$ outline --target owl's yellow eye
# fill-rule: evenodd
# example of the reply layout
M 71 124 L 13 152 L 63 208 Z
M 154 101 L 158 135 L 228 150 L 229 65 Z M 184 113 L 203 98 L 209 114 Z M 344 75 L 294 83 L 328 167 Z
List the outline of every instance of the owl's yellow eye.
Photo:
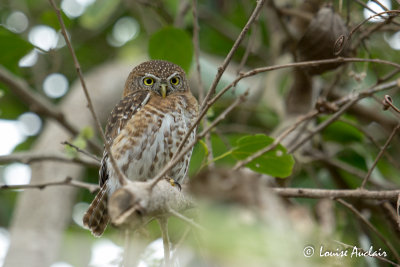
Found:
M 150 77 L 146 77 L 143 79 L 143 83 L 147 86 L 150 86 L 154 84 L 154 79 Z
M 175 86 L 179 84 L 180 82 L 180 81 L 179 77 L 174 77 L 170 79 L 171 84 Z

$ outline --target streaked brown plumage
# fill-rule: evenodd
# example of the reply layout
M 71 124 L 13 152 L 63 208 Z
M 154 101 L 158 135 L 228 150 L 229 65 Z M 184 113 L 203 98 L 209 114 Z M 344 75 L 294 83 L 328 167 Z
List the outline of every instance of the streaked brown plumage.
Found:
M 110 145 L 112 152 L 121 171 L 131 180 L 145 180 L 153 178 L 168 162 L 172 157 L 183 138 L 198 115 L 198 103 L 191 93 L 183 70 L 178 66 L 170 62 L 158 60 L 153 60 L 142 63 L 134 68 L 126 81 L 122 100 L 115 106 L 109 118 L 105 131 L 107 141 Z M 92 202 L 83 219 L 84 225 L 91 230 L 95 236 L 100 236 L 104 231 L 109 221 L 107 210 L 107 199 L 120 185 L 109 160 L 108 154 L 104 152 L 99 173 L 99 178 L 101 189 Z M 167 175 L 181 183 L 186 175 L 191 155 L 191 150 Z M 194 131 L 187 142 L 192 141 L 195 137 Z

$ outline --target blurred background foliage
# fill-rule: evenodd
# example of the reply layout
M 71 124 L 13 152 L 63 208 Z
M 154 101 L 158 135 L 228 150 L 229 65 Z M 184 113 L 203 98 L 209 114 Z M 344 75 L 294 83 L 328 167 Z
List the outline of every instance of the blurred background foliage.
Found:
M 376 260 L 367 258 L 348 259 L 326 258 L 304 259 L 303 248 L 308 244 L 315 244 L 316 250 L 322 244 L 335 250 L 339 245 L 330 243 L 333 239 L 368 249 L 369 245 L 389 251 L 383 242 L 360 222 L 358 218 L 342 206 L 325 200 L 297 199 L 278 200 L 289 210 L 286 217 L 261 220 L 246 210 L 254 211 L 254 207 L 234 205 L 235 201 L 211 198 L 199 208 L 203 213 L 198 222 L 213 231 L 209 235 L 188 237 L 187 242 L 197 253 L 186 266 L 207 266 L 207 261 L 228 266 L 242 266 L 248 262 L 252 266 L 262 266 L 266 257 L 275 267 L 299 261 L 306 266 L 325 264 L 353 266 L 390 266 Z M 196 72 L 193 42 L 193 15 L 191 11 L 191 1 L 167 0 L 163 1 L 129 0 L 63 0 L 58 2 L 70 37 L 84 74 L 108 62 L 133 62 L 137 58 L 157 58 L 166 59 L 181 65 L 191 78 L 194 94 L 198 97 L 199 89 L 194 77 Z M 354 189 L 359 187 L 361 179 L 357 174 L 366 175 L 379 150 L 389 136 L 390 128 L 398 118 L 380 111 L 379 103 L 372 98 L 363 100 L 363 106 L 385 118 L 386 124 L 352 110 L 318 134 L 310 145 L 322 155 L 286 154 L 284 147 L 277 147 L 286 158 L 280 156 L 270 167 L 267 155 L 249 167 L 270 184 L 297 187 L 336 189 Z M 1 0 L 0 5 L 0 65 L 25 81 L 33 90 L 56 105 L 66 96 L 77 77 L 72 58 L 60 33 L 60 26 L 54 11 L 46 0 Z M 205 139 L 195 146 L 189 172 L 191 178 L 209 166 L 231 168 L 239 160 L 272 142 L 271 136 L 278 126 L 291 121 L 285 111 L 285 99 L 295 79 L 290 69 L 261 74 L 240 83 L 213 106 L 207 114 L 207 119 L 212 122 L 244 89 L 251 88 L 249 99 L 232 112 L 211 134 L 211 147 L 207 147 Z M 219 84 L 217 90 L 229 84 L 239 72 L 259 67 L 291 62 L 295 56 L 293 39 L 299 31 L 294 23 L 296 18 L 289 11 L 314 15 L 316 11 L 302 9 L 302 1 L 267 1 L 258 19 L 234 55 L 233 62 Z M 209 88 L 222 61 L 228 53 L 255 6 L 255 1 L 235 0 L 198 0 L 200 62 L 202 79 L 205 89 Z M 119 255 L 121 242 L 115 229 L 109 228 L 103 239 L 95 239 L 81 227 L 81 215 L 94 196 L 84 190 L 79 190 L 70 226 L 65 232 L 59 260 L 53 267 L 68 266 L 118 266 L 112 263 Z M 41 132 L 45 120 L 30 112 L 30 106 L 16 97 L 8 87 L 0 83 L 1 155 L 28 150 Z M 394 70 L 391 66 L 366 63 L 353 63 L 314 77 L 314 82 L 321 91 L 332 86 L 334 93 L 328 99 L 366 89 L 370 86 L 376 84 Z M 372 31 L 382 21 L 368 22 L 356 36 L 359 46 L 352 50 L 352 56 L 364 58 L 378 58 L 400 63 L 400 24 L 398 19 L 393 19 L 378 30 Z M 371 187 L 377 189 L 397 189 L 400 183 L 399 158 L 399 141 L 397 135 L 373 173 L 374 181 Z M 400 252 L 399 229 L 388 217 L 382 203 L 358 200 L 353 203 Z M 350 28 L 363 21 L 368 11 L 365 1 L 327 1 Z M 2 191 L 0 193 L 0 240 L 6 240 L 8 230 L 19 191 Z M 0 182 L 10 184 L 29 182 L 29 166 L 14 163 L 0 166 Z M 85 148 L 88 139 L 100 140 L 91 128 L 84 128 L 79 135 L 70 140 L 78 147 Z M 188 225 L 175 218 L 170 223 L 172 241 L 179 241 L 185 233 Z M 161 258 L 156 256 L 160 243 L 151 244 L 143 254 L 148 266 L 157 266 Z M 157 224 L 149 223 L 146 244 L 161 235 Z M 85 175 L 87 182 L 97 183 L 98 169 L 88 167 Z M 399 5 L 394 1 L 380 1 L 389 9 L 396 9 Z M 0 263 L 5 255 L 7 240 L 0 247 Z M 320 124 L 331 116 L 318 116 L 314 124 Z M 261 174 L 290 178 L 284 180 L 267 178 Z M 399 95 L 391 91 L 395 103 L 400 103 Z M 397 71 L 385 81 L 398 78 Z M 74 152 L 67 148 L 65 153 L 74 157 Z M 242 62 L 249 45 L 248 58 Z M 326 1 L 315 1 L 315 5 L 322 5 Z M 366 134 L 373 136 L 376 146 Z M 385 93 L 375 95 L 380 100 Z M 215 159 L 210 163 L 208 153 Z M 389 259 L 396 260 L 388 251 Z M 368 34 L 365 40 L 361 34 Z

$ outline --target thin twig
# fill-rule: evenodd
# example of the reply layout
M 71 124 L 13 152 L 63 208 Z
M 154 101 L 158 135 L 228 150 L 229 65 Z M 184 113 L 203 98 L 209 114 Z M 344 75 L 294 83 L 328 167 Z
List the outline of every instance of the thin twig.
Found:
M 0 164 L 5 164 L 15 162 L 19 162 L 25 164 L 29 164 L 40 161 L 55 161 L 69 163 L 75 163 L 93 167 L 99 167 L 99 162 L 97 161 L 89 160 L 81 158 L 70 158 L 61 153 L 52 153 L 22 152 L 16 152 L 8 155 L 0 156 Z
M 118 166 L 110 148 L 110 144 L 107 140 L 93 106 L 90 95 L 83 77 L 82 71 L 78 60 L 74 50 L 68 36 L 64 22 L 62 18 L 60 9 L 55 5 L 54 0 L 49 0 L 49 1 L 56 13 L 59 22 L 61 27 L 61 31 L 64 38 L 71 54 L 74 62 L 77 73 L 79 78 L 86 98 L 88 103 L 88 107 L 91 113 L 96 125 L 97 129 L 100 134 L 103 141 L 110 160 L 113 168 L 117 175 L 120 184 L 124 186 L 127 182 L 127 179 Z
M 396 210 L 392 205 L 392 203 L 388 201 L 384 201 L 380 206 L 383 208 L 382 213 L 386 216 L 384 216 L 387 221 L 392 225 L 396 233 L 399 239 L 400 236 L 400 219 L 398 215 L 396 214 Z
M 318 133 L 324 129 L 337 119 L 349 108 L 355 103 L 359 100 L 357 99 L 353 99 L 340 108 L 340 110 L 339 110 L 328 119 L 320 124 L 318 126 L 311 130 L 309 134 L 294 145 L 290 148 L 288 150 L 289 153 L 293 153 L 295 151 L 314 136 L 314 135 Z
M 337 199 L 336 201 L 337 201 L 349 209 L 366 225 L 376 234 L 391 251 L 395 257 L 398 262 L 400 262 L 400 257 L 396 250 L 395 250 L 393 246 L 369 221 L 352 205 L 345 201 L 341 199 Z
M 99 186 L 94 184 L 87 183 L 75 180 L 70 177 L 68 177 L 63 180 L 59 181 L 42 183 L 38 184 L 34 184 L 12 185 L 0 185 L 0 189 L 14 190 L 21 189 L 32 189 L 34 188 L 42 190 L 43 189 L 50 186 L 64 186 L 66 185 L 84 189 L 88 190 L 92 193 L 93 193 L 99 190 Z
M 205 231 L 205 228 L 199 224 L 194 221 L 193 219 L 189 218 L 178 212 L 170 208 L 168 211 L 169 213 L 178 218 L 187 223 L 194 228 L 198 229 L 199 230 Z
M 382 148 L 381 149 L 374 161 L 367 174 L 362 182 L 361 186 L 359 187 L 363 190 L 367 182 L 378 162 L 383 155 L 386 149 L 394 137 L 397 131 L 400 127 L 400 122 L 393 130 L 389 137 Z
M 71 147 L 75 149 L 76 151 L 85 155 L 93 159 L 98 162 L 102 161 L 97 156 L 92 154 L 87 151 L 80 148 L 67 141 L 65 141 L 60 143 L 63 145 L 66 145 Z
M 313 136 L 324 129 L 334 121 L 338 119 L 342 114 L 354 104 L 360 100 L 375 93 L 392 88 L 398 85 L 396 81 L 392 81 L 387 83 L 371 87 L 370 89 L 353 94 L 347 96 L 334 102 L 334 106 L 342 106 L 339 111 L 334 114 L 328 119 L 317 126 L 312 130 L 310 132 L 306 137 L 301 140 L 288 150 L 289 154 L 295 151 L 306 142 Z
M 333 167 L 338 168 L 348 173 L 361 180 L 362 181 L 366 175 L 366 172 L 349 164 L 324 154 L 316 150 L 307 151 L 307 155 L 309 155 L 314 159 L 318 160 L 328 165 Z M 395 184 L 386 180 L 380 181 L 382 180 L 376 179 L 370 179 L 369 181 L 373 186 L 384 189 L 389 189 L 394 187 L 392 186 L 396 186 Z
M 243 160 L 237 162 L 233 169 L 237 170 L 248 164 L 250 162 L 256 158 L 272 150 L 277 147 L 284 138 L 285 138 L 298 127 L 302 123 L 311 119 L 318 115 L 320 113 L 316 110 L 314 110 L 303 116 L 298 117 L 295 123 L 294 123 L 283 132 L 276 138 L 275 139 L 273 143 L 266 147 L 258 151 L 247 158 Z
M 365 135 L 371 142 L 373 144 L 379 149 L 381 148 L 380 144 L 375 139 L 369 132 L 362 127 L 360 126 L 356 123 L 350 120 L 344 118 L 340 118 L 339 121 L 341 121 L 354 127 Z M 400 166 L 390 154 L 385 150 L 384 154 L 392 165 L 398 169 L 400 169 Z M 366 177 L 363 174 L 362 178 Z
M 335 48 L 335 53 L 338 54 L 339 54 L 351 39 L 353 34 L 358 31 L 361 27 L 363 25 L 370 20 L 378 16 L 383 17 L 382 15 L 386 14 L 391 15 L 396 15 L 400 14 L 400 10 L 391 10 L 387 11 L 384 11 L 371 16 L 365 19 L 353 28 L 347 36 L 342 35 L 337 39 L 343 39 L 343 42 L 341 42 L 341 46 L 338 46 L 336 50 Z M 387 20 L 391 20 L 391 16 L 388 17 Z
M 255 42 L 256 38 L 256 34 L 258 26 L 258 19 L 256 19 L 254 23 L 251 27 L 252 28 L 252 32 L 250 34 L 249 40 L 248 40 L 244 54 L 240 62 L 239 66 L 237 70 L 237 74 L 239 74 L 242 70 L 252 50 L 254 42 Z

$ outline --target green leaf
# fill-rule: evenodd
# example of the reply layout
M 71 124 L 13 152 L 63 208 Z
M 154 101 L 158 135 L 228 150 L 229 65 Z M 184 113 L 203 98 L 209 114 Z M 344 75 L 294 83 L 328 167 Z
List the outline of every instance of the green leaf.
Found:
M 354 142 L 361 142 L 363 139 L 363 135 L 358 129 L 353 126 L 342 121 L 335 121 L 328 126 L 322 131 L 322 135 L 324 140 L 337 142 L 342 144 L 346 144 Z
M 148 47 L 149 54 L 152 59 L 160 59 L 170 61 L 180 66 L 187 72 L 189 71 L 192 62 L 193 54 L 193 45 L 190 37 L 184 30 L 172 27 L 165 27 L 152 35 L 149 41 L 149 49 Z
M 0 54 L 0 61 L 3 66 L 12 71 L 15 72 L 19 69 L 18 64 L 19 60 L 29 52 L 34 47 L 30 43 L 21 38 L 19 35 L 12 32 L 1 26 L 0 27 L 0 51 L 2 51 Z
M 279 144 L 276 148 L 258 157 L 246 165 L 248 167 L 254 171 L 276 177 L 284 178 L 288 176 L 292 173 L 294 162 L 292 155 L 288 154 L 286 150 L 283 146 Z M 252 155 L 259 150 L 264 148 L 273 143 L 274 139 L 268 136 L 261 134 L 251 135 L 240 138 L 237 142 L 237 144 L 233 151 L 232 155 L 238 160 L 242 160 Z

